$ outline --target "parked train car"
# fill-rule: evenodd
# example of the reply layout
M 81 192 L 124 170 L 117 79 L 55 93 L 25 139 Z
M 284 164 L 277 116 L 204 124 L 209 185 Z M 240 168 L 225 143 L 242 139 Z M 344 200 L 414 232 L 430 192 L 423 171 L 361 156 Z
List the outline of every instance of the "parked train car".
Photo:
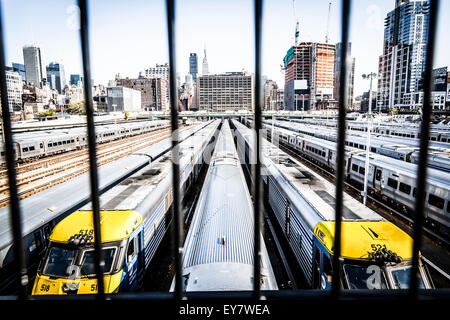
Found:
M 381 154 L 395 159 L 399 159 L 408 162 L 417 163 L 417 156 L 420 145 L 419 139 L 401 138 L 371 134 L 370 152 Z M 337 132 L 333 129 L 329 129 L 312 125 L 306 125 L 290 122 L 278 121 L 273 124 L 281 128 L 333 142 L 337 142 Z M 430 142 L 428 167 L 450 172 L 450 144 L 441 142 Z M 364 150 L 366 149 L 366 133 L 357 132 L 356 136 L 353 131 L 348 131 L 346 137 L 346 145 L 352 147 Z M 264 121 L 264 127 L 271 131 L 272 126 L 271 121 Z
M 229 290 L 236 291 L 253 289 L 253 270 L 254 259 L 253 254 L 254 238 L 253 208 L 250 196 L 233 141 L 228 121 L 225 121 L 222 126 L 209 167 L 184 246 L 182 261 L 183 291 L 220 291 Z M 262 252 L 261 265 L 261 290 L 277 290 L 277 285 L 265 245 L 261 234 L 261 248 Z M 172 291 L 175 286 L 172 282 Z
M 172 203 L 172 165 L 170 152 L 162 158 L 128 178 L 102 195 L 100 199 L 100 209 L 102 236 L 102 249 L 105 263 L 104 271 L 105 293 L 112 293 L 136 290 L 142 283 L 143 276 L 172 220 L 170 208 Z M 98 291 L 94 265 L 93 232 L 91 203 L 79 210 L 73 213 L 57 224 L 52 231 L 47 251 L 39 267 L 32 291 L 32 295 L 79 294 L 90 294 Z M 204 153 L 209 151 L 208 146 L 217 130 L 220 121 L 215 122 L 179 144 L 180 160 L 180 176 L 181 198 L 198 176 Z
M 416 190 L 415 186 L 417 177 L 417 165 L 403 163 L 396 160 L 377 155 L 371 155 L 368 174 L 368 184 L 369 192 L 373 195 L 389 203 L 397 209 L 402 210 L 411 214 L 415 206 Z M 424 214 L 427 223 L 439 231 L 440 234 L 450 236 L 450 174 L 433 169 L 428 169 L 427 178 L 427 186 L 425 200 L 426 205 Z M 352 181 L 363 185 L 364 181 L 365 165 L 365 156 L 360 154 L 357 154 L 348 159 L 347 172 L 347 178 Z
M 429 195 L 427 199 L 431 199 L 431 203 L 427 202 L 424 213 L 428 225 L 436 230 L 441 234 L 448 237 L 450 234 L 450 208 L 448 204 L 450 197 L 450 173 L 434 169 L 429 167 L 427 186 Z M 398 188 L 393 190 L 382 185 L 372 182 L 374 178 L 373 169 L 376 165 L 372 162 L 380 161 L 378 167 L 381 171 L 388 172 L 395 167 L 394 175 L 399 176 L 410 176 L 415 177 L 417 173 L 417 164 L 409 163 L 384 156 L 371 153 L 370 160 L 371 176 L 368 178 L 369 182 L 369 187 L 373 188 L 372 193 L 398 210 L 402 210 L 406 213 L 411 214 L 412 208 L 414 208 L 414 198 L 411 191 L 408 200 L 403 193 L 406 193 Z M 335 142 L 327 141 L 304 135 L 280 128 L 274 129 L 279 138 L 280 143 L 290 148 L 295 150 L 310 160 L 330 172 L 334 172 L 337 160 L 336 153 L 337 146 Z M 351 170 L 356 159 L 365 162 L 365 151 L 347 146 L 345 151 L 346 175 L 347 179 L 351 182 L 361 184 L 361 180 L 364 175 L 365 165 L 358 165 L 358 171 Z M 440 205 L 433 205 L 433 199 L 437 199 Z M 414 186 L 413 182 L 409 182 L 409 186 Z M 415 153 L 414 157 L 419 156 Z
M 87 146 L 88 145 L 86 128 L 73 128 L 71 129 L 60 129 L 45 131 L 20 133 L 14 136 L 15 161 L 19 162 L 24 162 L 29 161 L 43 157 L 74 150 Z M 168 127 L 169 123 L 165 120 L 156 120 L 152 121 L 147 121 L 122 124 L 115 124 L 100 126 L 96 126 L 96 142 L 100 144 L 123 138 L 145 133 L 161 128 Z M 4 152 L 4 144 L 0 145 L 0 165 L 5 163 Z
M 262 139 L 261 160 L 265 195 L 275 215 L 277 221 L 298 262 L 308 285 L 312 288 L 329 290 L 334 283 L 345 289 L 408 289 L 411 269 L 413 240 L 403 231 L 348 195 L 343 196 L 343 213 L 341 245 L 342 266 L 333 266 L 335 218 L 335 186 L 273 145 Z M 245 155 L 247 159 L 254 145 L 252 131 L 233 119 L 233 126 L 237 128 L 236 132 L 240 155 Z M 419 264 L 419 287 L 424 288 L 433 288 L 432 280 L 421 258 Z

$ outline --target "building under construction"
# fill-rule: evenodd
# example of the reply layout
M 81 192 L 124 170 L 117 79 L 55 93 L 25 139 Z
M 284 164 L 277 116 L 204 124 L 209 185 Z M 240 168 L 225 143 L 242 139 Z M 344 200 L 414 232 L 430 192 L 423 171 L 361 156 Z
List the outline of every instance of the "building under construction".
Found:
M 331 44 L 308 42 L 303 42 L 299 44 L 291 47 L 284 58 L 285 78 L 284 105 L 286 110 L 306 110 L 315 109 L 334 108 L 336 104 L 333 94 L 334 63 L 335 53 L 335 46 Z

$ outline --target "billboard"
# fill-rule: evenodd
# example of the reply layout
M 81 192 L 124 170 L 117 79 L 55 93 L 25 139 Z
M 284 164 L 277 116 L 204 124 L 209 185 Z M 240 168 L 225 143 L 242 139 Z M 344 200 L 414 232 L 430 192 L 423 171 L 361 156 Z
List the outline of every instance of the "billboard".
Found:
M 443 67 L 443 68 L 434 69 L 433 72 L 433 91 L 438 91 L 445 92 L 447 89 L 447 67 Z
M 310 92 L 309 83 L 308 85 L 308 80 L 294 80 L 294 90 L 295 94 L 309 94 Z

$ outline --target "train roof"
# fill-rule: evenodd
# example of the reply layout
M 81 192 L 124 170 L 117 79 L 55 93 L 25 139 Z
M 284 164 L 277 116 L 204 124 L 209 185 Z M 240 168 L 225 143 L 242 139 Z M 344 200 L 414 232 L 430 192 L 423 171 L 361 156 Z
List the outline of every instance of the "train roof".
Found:
M 399 256 L 404 260 L 412 260 L 413 239 L 403 231 L 392 223 L 387 221 L 380 221 L 376 222 L 368 221 L 343 221 L 341 225 L 342 230 L 341 241 L 341 257 L 354 260 L 372 260 L 371 254 L 376 250 L 385 246 L 386 249 L 391 251 Z M 334 251 L 335 222 L 327 221 L 318 224 L 313 232 L 317 238 L 332 255 Z
M 100 223 L 102 243 L 105 243 L 122 240 L 128 238 L 131 234 L 142 222 L 142 218 L 138 212 L 134 211 L 100 211 Z M 85 231 L 81 234 L 89 233 L 91 229 L 93 232 L 93 218 L 92 211 L 78 211 L 73 213 L 64 219 L 55 226 L 50 236 L 51 242 L 67 243 L 71 237 L 80 234 L 80 230 Z M 96 241 L 93 233 L 91 241 Z
M 210 167 L 202 189 L 186 243 L 186 250 L 183 262 L 184 268 L 207 263 L 220 263 L 225 262 L 247 264 L 253 264 L 253 253 L 248 249 L 253 247 L 253 233 L 248 231 L 253 230 L 253 210 L 250 197 L 241 168 L 239 163 L 235 162 Z M 219 149 L 214 151 L 213 158 L 217 158 L 218 153 L 235 154 L 235 149 L 234 145 L 226 143 L 227 138 L 224 131 L 228 130 L 232 142 L 231 133 L 225 122 L 221 130 L 216 143 Z
M 307 203 L 307 204 L 321 220 L 331 221 L 335 219 L 335 186 L 324 178 L 293 158 L 263 138 L 262 146 L 262 150 L 264 166 L 267 168 L 267 174 L 273 174 L 278 176 L 277 181 L 293 188 Z M 375 221 L 384 219 L 374 211 L 366 207 L 361 203 L 349 195 L 344 192 L 343 199 L 344 208 L 343 211 L 343 220 L 368 220 Z M 245 135 L 248 137 L 254 132 L 239 123 L 237 125 L 239 131 L 246 131 Z M 294 202 L 298 197 L 292 195 Z M 305 203 L 299 204 L 299 207 L 303 207 Z
M 230 129 L 227 121 L 224 121 L 218 138 L 212 158 L 214 162 L 209 168 L 205 181 L 200 194 L 185 244 L 185 251 L 183 257 L 183 274 L 189 277 L 185 291 L 228 290 L 252 290 L 253 265 L 254 259 L 253 253 L 254 239 L 253 208 L 250 196 L 240 164 L 237 160 L 237 155 Z M 263 255 L 261 262 L 261 274 L 269 279 L 261 284 L 263 290 L 276 289 L 273 273 L 262 236 L 260 235 Z M 232 157 L 233 161 L 217 161 L 222 157 L 228 159 Z

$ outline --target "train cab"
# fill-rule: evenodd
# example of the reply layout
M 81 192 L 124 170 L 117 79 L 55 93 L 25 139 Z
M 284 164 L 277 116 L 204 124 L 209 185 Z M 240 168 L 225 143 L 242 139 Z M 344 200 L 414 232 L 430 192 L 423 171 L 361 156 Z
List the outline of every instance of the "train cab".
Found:
M 95 270 L 94 236 L 92 211 L 77 211 L 66 218 L 56 225 L 51 234 L 49 244 L 44 258 L 40 263 L 32 291 L 32 295 L 97 294 L 97 280 Z M 137 211 L 100 211 L 103 256 L 104 260 L 104 283 L 105 293 L 115 293 L 121 291 L 133 291 L 138 285 L 143 275 L 143 252 L 142 217 Z
M 333 258 L 333 249 L 335 223 L 331 221 L 325 221 L 320 223 L 315 227 L 314 235 L 313 283 L 312 288 L 331 289 L 335 274 L 340 274 L 339 282 L 343 289 L 409 289 L 409 284 L 412 261 L 413 240 L 407 234 L 390 222 L 384 221 L 342 221 L 341 256 L 343 260 L 340 272 L 336 272 L 332 266 Z M 423 264 L 420 256 L 419 269 L 419 288 L 425 289 L 433 288 L 433 284 L 426 268 Z

